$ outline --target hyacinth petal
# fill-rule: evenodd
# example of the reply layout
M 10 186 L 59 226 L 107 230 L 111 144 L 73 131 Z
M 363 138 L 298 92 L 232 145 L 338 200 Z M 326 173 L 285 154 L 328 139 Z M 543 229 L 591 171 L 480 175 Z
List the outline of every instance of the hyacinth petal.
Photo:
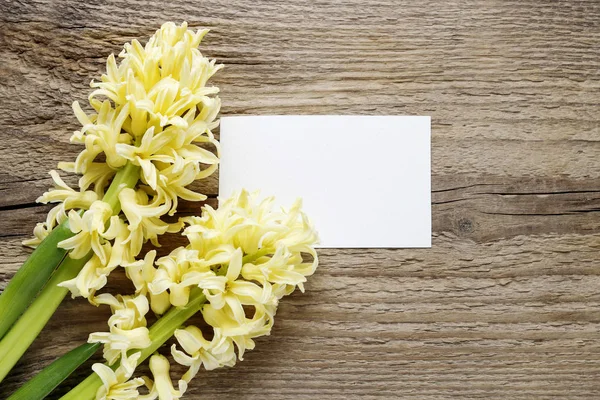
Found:
M 268 301 L 271 294 L 270 285 L 267 281 L 262 288 L 254 283 L 245 281 L 238 280 L 230 284 L 229 289 L 231 292 L 244 301 L 244 304 L 262 304 Z
M 77 172 L 75 170 L 75 163 L 73 162 L 59 162 L 57 166 L 60 169 L 63 171 L 71 173 Z
M 182 390 L 176 390 L 173 386 L 169 373 L 170 369 L 170 365 L 167 359 L 163 356 L 159 354 L 151 356 L 149 364 L 154 377 L 154 385 L 153 389 L 157 392 L 159 399 L 170 400 L 179 399 L 183 394 Z
M 109 387 L 114 385 L 118 383 L 118 381 L 115 375 L 113 370 L 109 367 L 103 364 L 96 363 L 92 367 L 93 371 L 96 372 L 102 381 L 105 387 Z
M 194 281 L 199 288 L 213 290 L 221 292 L 225 290 L 225 286 L 227 282 L 227 278 L 220 276 L 215 276 L 211 273 L 200 273 Z M 184 281 L 181 283 L 189 283 Z M 188 273 L 188 275 L 194 273 Z
M 176 330 L 174 336 L 178 341 L 180 345 L 187 353 L 192 354 L 198 352 L 202 348 L 208 347 L 210 343 L 206 340 L 204 338 L 200 329 L 195 326 L 188 326 L 184 329 L 180 329 Z
M 145 182 L 153 189 L 156 190 L 158 181 L 157 183 L 158 176 L 157 171 L 153 163 L 149 160 L 140 158 L 141 157 L 136 157 L 136 162 L 141 166 Z
M 228 280 L 233 281 L 239 276 L 241 271 L 242 265 L 242 253 L 241 249 L 237 249 L 233 254 L 228 267 L 226 276 Z
M 233 296 L 225 296 L 225 302 L 231 311 L 236 322 L 243 324 L 246 318 L 245 313 L 243 306 L 238 298 Z
M 184 306 L 189 302 L 190 287 L 186 287 L 181 285 L 172 285 L 170 289 L 170 302 L 172 305 L 177 307 Z
M 116 81 L 120 80 L 120 78 L 117 64 L 115 59 L 114 54 L 110 54 L 108 58 L 107 57 L 106 69 L 106 73 L 108 80 L 112 81 Z
M 130 230 L 135 229 L 142 221 L 146 217 L 156 217 L 162 215 L 168 211 L 169 205 L 167 204 L 156 204 L 144 205 L 138 203 L 136 193 L 133 189 L 125 188 L 119 194 L 119 199 L 123 211 L 127 217 L 130 224 Z
M 127 276 L 132 282 L 136 289 L 136 294 L 146 294 L 148 290 L 148 284 L 154 277 L 156 271 L 153 265 L 156 255 L 156 250 L 151 250 L 145 255 L 143 260 L 139 260 L 132 262 L 124 263 L 120 264 L 125 268 Z
M 113 309 L 117 308 L 120 304 L 117 298 L 115 297 L 111 294 L 107 293 L 103 293 L 95 297 L 95 300 L 97 304 L 101 304 L 108 305 Z
M 58 188 L 60 188 L 64 189 L 68 191 L 73 191 L 62 179 L 56 170 L 52 170 L 48 172 L 51 176 L 55 184 Z
M 97 390 L 96 397 L 97 400 L 131 400 L 140 399 L 139 393 L 137 388 L 144 385 L 145 381 L 141 378 L 130 379 L 133 373 L 138 360 L 141 357 L 139 352 L 124 358 L 120 366 L 115 370 L 103 364 L 96 363 L 92 367 L 93 371 L 99 376 L 102 382 L 102 386 Z
M 193 357 L 188 355 L 184 351 L 178 350 L 175 344 L 174 343 L 171 347 L 171 354 L 175 362 L 181 365 L 187 366 L 191 366 L 199 361 L 199 356 L 197 355 Z
M 170 297 L 167 291 L 157 295 L 150 293 L 151 303 L 151 308 L 154 313 L 161 315 L 165 313 L 171 306 L 169 301 Z
M 166 291 L 172 287 L 173 286 L 173 282 L 168 278 L 166 278 L 160 279 L 160 277 L 156 277 L 152 282 L 148 284 L 149 292 L 155 295 L 158 295 Z
M 178 153 L 183 157 L 193 160 L 198 161 L 204 164 L 215 164 L 219 162 L 219 158 L 212 152 L 197 146 L 193 145 L 187 145 L 182 148 Z
M 72 104 L 72 108 L 76 117 L 82 126 L 92 125 L 92 122 L 82 109 L 78 101 L 74 101 Z

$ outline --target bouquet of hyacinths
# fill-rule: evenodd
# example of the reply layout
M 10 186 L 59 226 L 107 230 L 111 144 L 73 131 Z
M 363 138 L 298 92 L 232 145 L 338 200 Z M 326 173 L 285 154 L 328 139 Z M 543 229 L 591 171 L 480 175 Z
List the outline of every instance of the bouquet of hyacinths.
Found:
M 44 203 L 58 203 L 34 230 L 35 238 L 26 243 L 37 248 L 0 296 L 0 380 L 4 378 L 53 314 L 66 293 L 87 298 L 94 306 L 107 305 L 112 309 L 107 332 L 91 333 L 89 341 L 55 361 L 12 395 L 10 399 L 42 399 L 103 344 L 106 364 L 93 364 L 93 374 L 62 398 L 67 399 L 178 399 L 202 366 L 207 370 L 232 365 L 254 346 L 255 337 L 269 334 L 279 299 L 300 287 L 317 268 L 316 234 L 297 201 L 289 210 L 274 211 L 272 197 L 261 201 L 244 190 L 225 202 L 217 210 L 205 205 L 200 217 L 180 218 L 177 223 L 166 223 L 162 217 L 175 215 L 179 198 L 199 202 L 207 197 L 187 188 L 194 180 L 208 177 L 217 167 L 219 146 L 212 133 L 220 106 L 217 88 L 205 86 L 208 80 L 221 66 L 203 57 L 197 48 L 206 31 L 189 31 L 186 25 L 166 24 L 143 47 L 137 40 L 125 45 L 119 65 L 111 54 L 101 82 L 93 82 L 89 102 L 95 112 L 88 116 L 75 102 L 73 108 L 83 128 L 73 134 L 72 141 L 86 146 L 74 163 L 59 163 L 60 169 L 81 174 L 78 191 L 67 186 L 55 171 L 50 171 L 56 187 L 38 199 Z M 155 249 L 141 256 L 142 245 L 149 241 L 157 247 L 160 234 L 182 231 L 190 243 L 157 260 Z M 105 286 L 110 273 L 120 265 L 135 287 L 135 293 L 126 295 L 99 293 Z M 189 368 L 174 387 L 171 380 L 169 361 L 156 350 L 174 335 L 180 345 L 170 348 L 174 361 Z M 153 378 L 133 377 L 137 366 L 148 358 Z M 210 329 L 182 325 L 199 312 Z M 148 329 L 145 316 L 151 311 L 160 318 Z
M 168 22 L 143 46 L 136 40 L 124 47 L 119 65 L 112 54 L 108 57 L 106 73 L 99 82 L 93 82 L 89 102 L 93 112 L 87 115 L 76 101 L 73 105 L 75 115 L 83 127 L 72 135 L 71 141 L 86 146 L 74 162 L 58 164 L 60 169 L 81 174 L 78 190 L 69 188 L 55 171 L 50 172 L 56 186 L 37 200 L 43 203 L 58 203 L 48 214 L 46 221 L 37 225 L 34 231 L 35 238 L 25 243 L 36 248 L 13 278 L 0 297 L 0 381 L 5 376 L 38 334 L 69 290 L 76 296 L 82 296 L 97 304 L 95 293 L 106 285 L 108 275 L 117 267 L 134 263 L 145 242 L 150 241 L 157 247 L 160 234 L 182 230 L 182 223 L 169 224 L 163 220 L 163 215 L 175 215 L 179 198 L 194 201 L 205 200 L 206 196 L 186 188 L 194 181 L 211 175 L 217 168 L 219 146 L 211 131 L 218 126 L 217 116 L 220 108 L 217 87 L 207 86 L 207 82 L 221 67 L 203 56 L 197 48 L 207 30 L 190 31 L 185 24 L 178 26 Z

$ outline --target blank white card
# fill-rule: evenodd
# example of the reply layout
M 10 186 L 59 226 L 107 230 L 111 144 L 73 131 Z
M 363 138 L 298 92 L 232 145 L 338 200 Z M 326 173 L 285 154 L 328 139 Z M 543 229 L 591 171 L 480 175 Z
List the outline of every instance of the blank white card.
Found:
M 431 247 L 430 117 L 412 116 L 236 116 L 221 118 L 221 152 L 219 197 L 221 201 L 240 189 L 259 190 L 262 196 L 276 195 L 278 205 L 289 207 L 297 197 L 302 197 L 305 211 L 315 226 L 320 236 L 320 247 L 332 248 L 409 247 Z

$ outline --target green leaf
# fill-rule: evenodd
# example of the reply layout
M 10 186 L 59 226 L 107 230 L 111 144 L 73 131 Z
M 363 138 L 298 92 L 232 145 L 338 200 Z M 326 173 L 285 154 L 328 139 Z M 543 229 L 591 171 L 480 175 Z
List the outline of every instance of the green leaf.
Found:
M 6 400 L 42 400 L 76 369 L 79 366 L 91 357 L 100 347 L 100 343 L 87 343 L 72 350 L 61 357 L 45 368 L 37 375 L 30 380 Z
M 66 251 L 57 247 L 58 243 L 74 235 L 69 228 L 66 221 L 54 228 L 51 232 L 33 252 L 14 276 L 0 296 L 0 339 L 4 336 L 33 300 L 50 278 L 55 269 L 59 265 L 66 255 Z

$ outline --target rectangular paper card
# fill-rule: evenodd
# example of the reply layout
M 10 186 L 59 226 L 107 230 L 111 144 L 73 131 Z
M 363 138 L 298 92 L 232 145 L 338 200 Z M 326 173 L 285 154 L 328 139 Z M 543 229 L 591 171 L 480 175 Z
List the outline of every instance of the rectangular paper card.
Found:
M 431 247 L 430 117 L 412 116 L 235 116 L 222 118 L 220 131 L 221 151 L 219 198 L 223 200 L 242 188 L 252 191 L 260 190 L 261 196 L 274 195 L 278 205 L 289 207 L 297 197 L 303 198 L 304 210 L 315 226 L 321 239 L 320 248 Z

